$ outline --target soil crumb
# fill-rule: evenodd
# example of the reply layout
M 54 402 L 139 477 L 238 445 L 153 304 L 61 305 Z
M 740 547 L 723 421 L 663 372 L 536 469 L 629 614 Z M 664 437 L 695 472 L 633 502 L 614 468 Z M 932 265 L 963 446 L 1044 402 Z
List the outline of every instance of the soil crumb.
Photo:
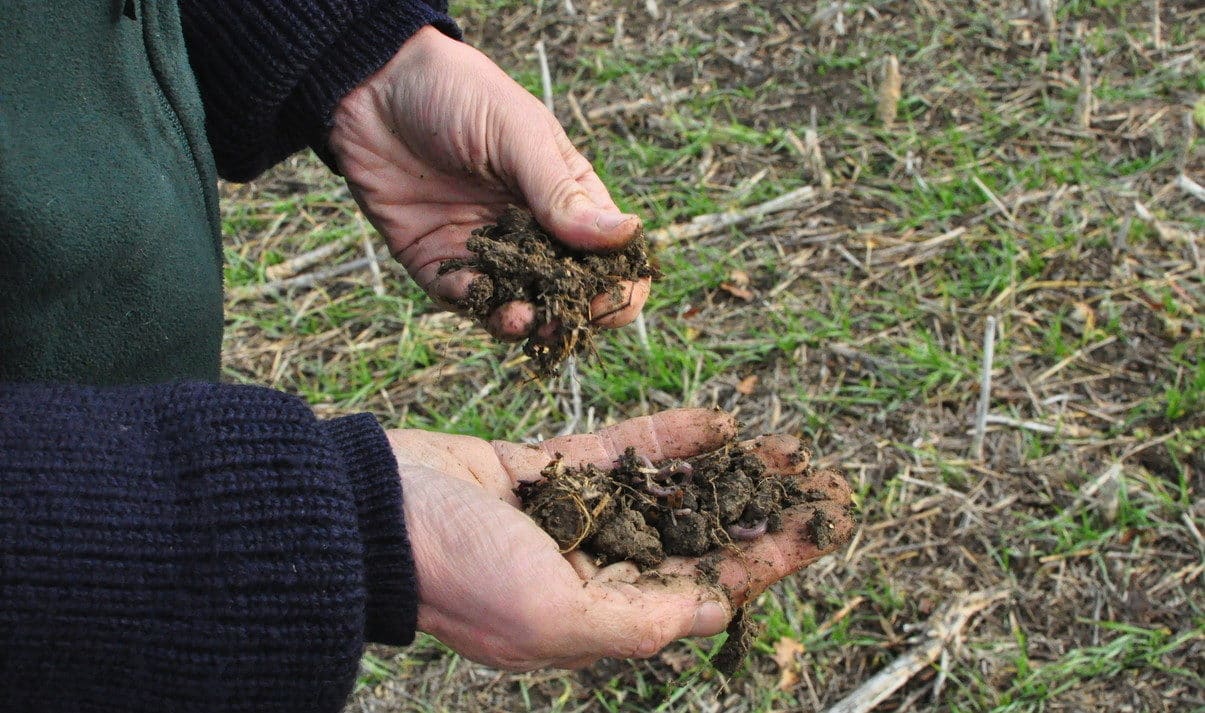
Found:
M 619 283 L 648 277 L 659 278 L 661 273 L 651 262 L 643 232 L 621 250 L 607 254 L 587 253 L 564 246 L 542 228 L 528 211 L 511 205 L 496 223 L 474 231 L 466 244 L 473 257 L 449 260 L 440 267 L 440 274 L 468 268 L 482 274 L 471 283 L 465 298 L 458 306 L 483 324 L 494 310 L 511 301 L 529 302 L 535 306 L 535 322 L 531 333 L 543 338 L 529 337 L 523 348 L 538 373 L 543 376 L 555 374 L 564 360 L 572 355 L 592 354 L 595 328 L 591 321 L 590 300 L 598 295 L 609 294 L 621 299 Z
M 686 460 L 671 460 L 655 465 L 628 448 L 611 471 L 595 467 L 569 468 L 557 458 L 542 471 L 543 480 L 521 484 L 516 490 L 526 512 L 545 529 L 565 552 L 578 548 L 592 555 L 600 566 L 626 560 L 635 562 L 643 569 L 654 567 L 670 555 L 697 557 L 742 540 L 751 540 L 782 529 L 781 511 L 811 498 L 794 477 L 769 473 L 760 459 L 738 444 L 729 444 L 722 449 Z

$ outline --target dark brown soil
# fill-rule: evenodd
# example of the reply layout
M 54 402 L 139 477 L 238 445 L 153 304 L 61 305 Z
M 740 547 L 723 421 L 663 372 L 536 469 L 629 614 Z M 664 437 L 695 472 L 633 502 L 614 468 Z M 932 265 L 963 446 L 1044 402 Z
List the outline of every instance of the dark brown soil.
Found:
M 799 477 L 768 472 L 762 460 L 740 445 L 732 443 L 717 451 L 685 460 L 671 460 L 655 465 L 628 448 L 611 471 L 595 467 L 569 468 L 558 459 L 544 468 L 542 481 L 521 484 L 516 490 L 526 510 L 565 552 L 577 549 L 592 555 L 599 566 L 629 560 L 645 570 L 657 566 L 668 556 L 700 557 L 698 579 L 712 585 L 718 582 L 718 552 L 732 544 L 783 529 L 782 511 L 798 504 L 829 499 L 828 492 L 804 488 Z M 729 637 L 711 662 L 720 673 L 731 676 L 743 662 L 755 637 L 746 607 L 739 607 L 727 631 Z M 824 550 L 836 544 L 834 524 L 819 508 L 800 528 L 800 539 Z M 802 448 L 788 457 L 793 465 L 805 464 L 811 457 Z
M 825 493 L 812 493 L 802 489 L 795 477 L 768 473 L 762 461 L 738 444 L 731 444 L 721 449 L 686 461 L 672 460 L 655 466 L 628 448 L 612 471 L 591 466 L 571 469 L 558 460 L 545 467 L 543 481 L 522 484 L 517 490 L 526 511 L 554 538 L 564 551 L 579 549 L 593 555 L 600 566 L 628 559 L 644 569 L 657 566 L 669 555 L 700 556 L 742 540 L 747 540 L 782 529 L 781 511 L 796 504 L 823 497 Z M 805 534 L 813 541 L 827 543 L 829 530 L 822 525 Z
M 511 205 L 495 224 L 476 230 L 466 244 L 474 257 L 446 261 L 440 269 L 440 274 L 465 268 L 480 272 L 481 276 L 472 282 L 465 298 L 458 306 L 484 323 L 495 310 L 512 301 L 528 302 L 535 306 L 535 322 L 530 336 L 523 349 L 540 375 L 554 374 L 568 356 L 592 352 L 594 327 L 590 313 L 590 301 L 598 295 L 609 294 L 621 299 L 620 282 L 660 276 L 658 269 L 650 263 L 646 241 L 642 233 L 621 250 L 607 254 L 588 253 L 571 249 L 556 240 L 540 226 L 529 212 Z

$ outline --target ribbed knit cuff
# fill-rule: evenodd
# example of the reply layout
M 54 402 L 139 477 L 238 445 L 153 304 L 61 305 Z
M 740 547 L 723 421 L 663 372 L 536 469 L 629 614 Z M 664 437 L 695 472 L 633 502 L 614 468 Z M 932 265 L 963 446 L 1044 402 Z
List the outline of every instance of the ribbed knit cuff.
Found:
M 285 122 L 294 117 L 300 120 L 291 127 L 300 131 L 299 138 L 313 149 L 332 171 L 338 174 L 339 170 L 327 143 L 327 136 L 333 124 L 333 112 L 339 101 L 392 59 L 403 44 L 421 28 L 431 25 L 455 39 L 461 39 L 461 31 L 450 17 L 424 3 L 407 3 L 385 0 L 349 26 L 314 64 L 314 71 L 308 74 L 285 105 Z
M 364 545 L 367 599 L 365 640 L 392 645 L 403 645 L 413 642 L 417 624 L 418 586 L 405 524 L 400 480 L 395 459 L 385 433 L 371 414 L 359 414 L 324 422 L 322 428 L 343 456 L 356 505 L 360 530 Z

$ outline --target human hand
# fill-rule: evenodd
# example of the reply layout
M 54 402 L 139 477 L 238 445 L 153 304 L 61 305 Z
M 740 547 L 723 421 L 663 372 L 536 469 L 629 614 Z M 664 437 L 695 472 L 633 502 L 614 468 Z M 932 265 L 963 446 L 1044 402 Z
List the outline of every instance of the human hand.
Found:
M 471 257 L 465 243 L 473 230 L 496 221 L 510 203 L 528 206 L 543 227 L 566 245 L 591 252 L 620 248 L 639 233 L 640 219 L 620 212 L 585 157 L 576 150 L 552 113 L 480 52 L 427 26 L 410 38 L 386 66 L 350 93 L 336 106 L 329 144 L 358 204 L 417 283 L 440 304 L 451 307 L 463 297 L 476 274 L 465 269 L 441 275 L 438 268 L 446 259 Z M 648 296 L 649 279 L 624 283 L 616 294 L 595 297 L 591 311 L 600 327 L 618 327 L 635 320 Z M 528 303 L 512 302 L 496 310 L 486 326 L 494 335 L 508 340 L 525 338 L 534 325 L 534 307 Z
M 411 430 L 389 432 L 403 482 L 405 514 L 420 587 L 419 626 L 468 658 L 502 669 L 527 670 L 549 666 L 579 668 L 603 657 L 637 658 L 650 656 L 678 637 L 711 635 L 723 630 L 734 609 L 782 578 L 827 554 L 798 534 L 819 508 L 835 523 L 834 542 L 844 541 L 852 525 L 846 510 L 850 493 L 844 482 L 804 483 L 805 488 L 823 490 L 829 498 L 786 511 L 782 530 L 722 553 L 714 568 L 719 580 L 713 587 L 697 576 L 698 558 L 671 558 L 655 570 L 661 577 L 642 575 L 632 563 L 618 563 L 599 569 L 581 551 L 562 556 L 555 542 L 521 511 L 513 490 L 519 482 L 538 479 L 540 471 L 559 453 L 567 465 L 593 464 L 608 468 L 629 445 L 654 461 L 687 457 L 718 448 L 736 433 L 732 417 L 708 409 L 675 410 L 627 421 L 593 434 L 568 436 L 528 445 Z M 753 441 L 754 450 L 772 471 L 799 474 L 807 467 L 795 457 L 799 444 L 794 438 L 775 436 Z

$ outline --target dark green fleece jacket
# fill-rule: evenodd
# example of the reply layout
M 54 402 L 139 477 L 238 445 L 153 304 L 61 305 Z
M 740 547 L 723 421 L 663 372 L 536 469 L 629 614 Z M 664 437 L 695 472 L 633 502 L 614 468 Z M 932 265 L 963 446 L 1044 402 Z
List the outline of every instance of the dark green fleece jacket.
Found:
M 201 103 L 188 63 L 175 2 L 63 1 L 7 3 L 0 29 L 0 263 L 0 381 L 60 381 L 98 384 L 147 383 L 181 378 L 218 379 L 222 325 L 221 254 L 215 167 L 205 136 Z

